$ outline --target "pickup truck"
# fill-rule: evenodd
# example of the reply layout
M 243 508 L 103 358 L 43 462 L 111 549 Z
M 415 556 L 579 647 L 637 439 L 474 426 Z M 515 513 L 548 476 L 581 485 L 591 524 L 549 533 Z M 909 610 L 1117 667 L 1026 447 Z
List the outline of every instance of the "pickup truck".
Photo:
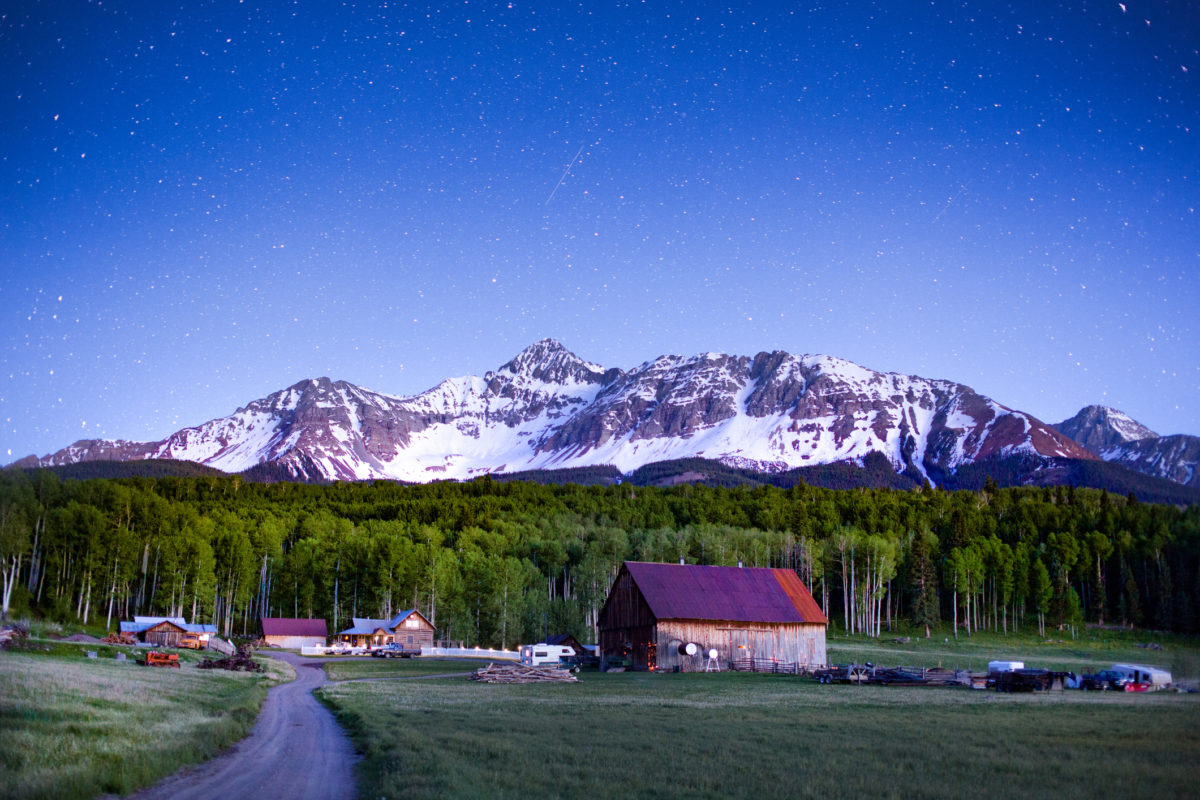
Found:
M 1112 690 L 1121 691 L 1125 690 L 1126 684 L 1130 683 L 1129 679 L 1124 673 L 1111 670 L 1102 670 L 1094 674 L 1086 674 L 1081 676 L 1081 687 L 1086 690 Z
M 406 649 L 401 645 L 397 643 L 391 643 L 374 649 L 370 652 L 373 657 L 390 658 L 398 657 L 403 658 L 410 658 L 421 655 L 421 648 L 417 647 L 416 648 Z

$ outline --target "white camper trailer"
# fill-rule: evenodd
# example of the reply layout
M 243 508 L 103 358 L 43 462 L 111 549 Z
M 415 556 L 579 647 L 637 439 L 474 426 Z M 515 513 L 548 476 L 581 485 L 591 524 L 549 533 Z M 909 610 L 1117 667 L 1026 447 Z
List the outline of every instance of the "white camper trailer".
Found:
M 576 655 L 575 651 L 571 646 L 551 645 L 543 643 L 528 645 L 523 645 L 520 650 L 520 663 L 527 666 L 536 666 L 549 665 L 560 666 L 563 658 L 571 658 Z
M 1149 690 L 1153 691 L 1168 688 L 1172 682 L 1171 673 L 1165 670 L 1150 666 L 1130 664 L 1113 664 L 1113 670 L 1127 676 L 1132 683 L 1148 685 Z

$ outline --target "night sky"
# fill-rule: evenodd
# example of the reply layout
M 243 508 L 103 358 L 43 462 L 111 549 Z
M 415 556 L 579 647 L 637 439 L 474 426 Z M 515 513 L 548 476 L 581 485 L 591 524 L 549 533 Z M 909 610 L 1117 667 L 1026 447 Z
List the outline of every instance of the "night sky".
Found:
M 586 3 L 123 2 L 8 0 L 0 8 L 0 463 L 57 450 L 82 437 L 151 440 L 219 416 L 304 378 L 327 376 L 396 395 L 418 394 L 444 378 L 493 370 L 535 340 L 552 336 L 589 361 L 627 368 L 665 353 L 829 353 L 875 369 L 952 379 L 1052 423 L 1093 402 L 1116 406 L 1160 433 L 1200 433 L 1200 10 L 1196 2 L 1056 2 Z

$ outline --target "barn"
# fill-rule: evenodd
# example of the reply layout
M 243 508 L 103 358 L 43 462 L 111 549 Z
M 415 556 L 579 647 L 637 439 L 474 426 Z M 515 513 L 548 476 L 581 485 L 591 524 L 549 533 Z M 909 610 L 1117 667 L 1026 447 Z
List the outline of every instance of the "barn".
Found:
M 391 643 L 401 644 L 406 648 L 428 648 L 433 646 L 435 628 L 425 617 L 414 609 L 402 611 L 390 619 L 353 618 L 353 626 L 336 634 L 339 640 L 360 647 L 376 647 Z
M 291 649 L 325 645 L 327 638 L 327 627 L 324 619 L 293 618 L 260 618 L 262 636 L 267 645 Z
M 714 649 L 721 669 L 742 658 L 767 659 L 802 665 L 825 665 L 827 619 L 795 572 L 788 569 L 624 562 L 597 620 L 602 670 L 614 661 L 627 664 L 634 669 L 693 671 L 707 667 L 707 653 Z
M 199 635 L 201 643 L 206 646 L 210 638 L 216 634 L 215 625 L 199 624 L 189 624 L 181 617 L 135 616 L 133 621 L 120 621 L 120 632 L 135 635 L 139 640 L 160 646 L 177 647 L 186 633 L 195 633 Z

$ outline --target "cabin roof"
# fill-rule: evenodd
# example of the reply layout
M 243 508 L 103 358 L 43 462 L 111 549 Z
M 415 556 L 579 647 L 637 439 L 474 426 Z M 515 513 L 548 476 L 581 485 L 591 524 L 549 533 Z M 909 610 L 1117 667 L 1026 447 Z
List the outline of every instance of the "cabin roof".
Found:
M 424 620 L 422 615 L 414 609 L 409 609 L 400 612 L 390 619 L 352 618 L 353 623 L 352 627 L 339 632 L 338 635 L 373 635 L 377 630 L 394 631 L 405 619 L 414 614 Z
M 780 568 L 752 568 L 632 562 L 625 562 L 625 566 L 657 619 L 690 619 L 758 622 L 827 624 L 828 620 L 794 571 Z
M 325 619 L 299 618 L 261 618 L 262 631 L 264 636 L 290 636 L 327 637 L 327 627 Z

